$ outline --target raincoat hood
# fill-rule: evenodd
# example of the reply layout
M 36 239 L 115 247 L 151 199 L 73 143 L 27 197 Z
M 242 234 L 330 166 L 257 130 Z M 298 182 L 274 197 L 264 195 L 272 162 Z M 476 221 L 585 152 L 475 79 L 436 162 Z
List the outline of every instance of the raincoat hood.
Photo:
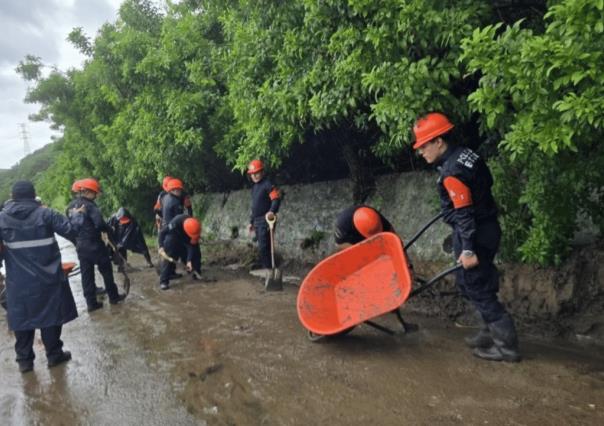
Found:
M 21 220 L 27 219 L 31 215 L 34 210 L 41 207 L 40 204 L 35 201 L 35 199 L 28 199 L 24 200 L 10 200 L 6 202 L 2 211 L 4 213 L 16 219 Z

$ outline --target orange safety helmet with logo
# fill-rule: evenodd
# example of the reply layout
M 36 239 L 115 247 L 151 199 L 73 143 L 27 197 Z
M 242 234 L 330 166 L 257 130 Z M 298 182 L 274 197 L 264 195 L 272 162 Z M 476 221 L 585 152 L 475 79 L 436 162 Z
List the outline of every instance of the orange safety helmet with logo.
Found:
M 166 191 L 170 192 L 170 191 L 179 189 L 183 191 L 184 187 L 183 183 L 180 179 L 174 178 L 172 178 L 167 182 L 166 187 Z
M 412 148 L 417 149 L 439 136 L 444 134 L 451 130 L 454 126 L 444 114 L 440 113 L 430 113 L 425 116 L 418 119 L 413 128 L 416 141 Z
M 92 178 L 86 178 L 77 182 L 78 191 L 87 190 L 89 190 L 98 194 L 98 193 L 102 192 L 101 187 L 99 183 L 96 179 Z
M 366 238 L 376 234 L 382 232 L 383 226 L 380 215 L 373 209 L 368 207 L 360 207 L 353 213 L 353 224 L 359 233 Z
M 201 233 L 201 224 L 198 219 L 194 218 L 187 218 L 183 223 L 183 228 L 185 232 L 191 239 L 191 244 L 197 244 L 199 240 Z
M 257 173 L 263 170 L 264 169 L 264 165 L 262 161 L 257 159 L 255 159 L 250 162 L 248 166 L 247 174 L 252 174 Z

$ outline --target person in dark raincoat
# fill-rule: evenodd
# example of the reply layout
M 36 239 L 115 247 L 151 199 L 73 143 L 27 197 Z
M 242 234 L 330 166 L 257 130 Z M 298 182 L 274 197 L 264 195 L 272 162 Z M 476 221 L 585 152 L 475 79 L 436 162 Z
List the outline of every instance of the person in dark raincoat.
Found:
M 17 181 L 12 188 L 12 199 L 7 202 L 0 214 L 0 267 L 4 260 L 6 267 L 6 287 L 8 323 L 16 338 L 15 349 L 20 372 L 32 371 L 35 355 L 33 349 L 35 329 L 40 329 L 49 367 L 53 367 L 71 359 L 71 353 L 62 349 L 64 343 L 60 340 L 63 325 L 77 317 L 76 305 L 66 276 L 62 268 L 60 251 L 54 235 L 56 233 L 72 241 L 76 235 L 76 230 L 66 217 L 50 209 L 41 206 L 35 199 L 35 188 L 29 181 Z M 74 212 L 73 221 L 81 219 L 82 208 Z
M 102 308 L 103 304 L 97 300 L 94 266 L 97 266 L 99 271 L 102 276 L 110 304 L 117 304 L 125 299 L 126 294 L 119 294 L 114 278 L 109 251 L 103 240 L 102 233 L 109 234 L 110 230 L 103 218 L 101 213 L 94 201 L 101 190 L 100 185 L 96 179 L 88 178 L 77 181 L 78 196 L 68 204 L 68 209 L 76 207 L 85 206 L 84 220 L 76 238 L 76 250 L 80 264 L 82 286 L 88 312 Z
M 145 241 L 143 233 L 135 218 L 131 215 L 129 211 L 123 207 L 121 207 L 115 214 L 111 216 L 107 223 L 112 232 L 116 248 L 123 259 L 127 261 L 127 250 L 137 253 L 142 254 L 145 258 L 149 267 L 153 267 L 149 251 Z

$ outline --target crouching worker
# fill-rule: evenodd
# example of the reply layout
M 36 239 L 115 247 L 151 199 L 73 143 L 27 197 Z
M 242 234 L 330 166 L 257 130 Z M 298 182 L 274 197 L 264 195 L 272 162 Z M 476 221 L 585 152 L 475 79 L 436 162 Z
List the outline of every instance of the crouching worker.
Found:
M 110 233 L 110 229 L 105 222 L 99 209 L 94 202 L 101 190 L 99 182 L 91 177 L 78 181 L 76 187 L 79 195 L 68 205 L 68 209 L 75 207 L 85 206 L 84 222 L 79 231 L 76 240 L 76 250 L 80 264 L 82 286 L 88 312 L 102 308 L 103 304 L 97 300 L 97 291 L 95 283 L 95 264 L 99 271 L 102 276 L 110 304 L 114 305 L 123 301 L 127 295 L 118 293 L 118 289 L 114 280 L 113 271 L 108 249 L 103 240 L 102 234 Z
M 518 362 L 521 358 L 518 348 L 518 339 L 513 319 L 498 299 L 499 281 L 498 273 L 493 261 L 498 249 L 501 236 L 497 209 L 491 190 L 493 179 L 487 166 L 481 157 L 469 148 L 452 144 L 449 133 L 454 126 L 445 115 L 438 113 L 431 113 L 419 119 L 413 129 L 416 141 L 414 147 L 427 162 L 438 166 L 440 176 L 437 182 L 444 222 L 452 227 L 455 259 L 464 267 L 456 274 L 456 282 L 462 294 L 472 303 L 483 319 L 484 325 L 476 336 L 466 339 L 466 343 L 474 350 L 474 355 L 483 359 L 497 361 Z
M 199 241 L 201 232 L 201 225 L 198 219 L 189 216 L 185 214 L 180 214 L 173 218 L 171 222 L 159 232 L 159 253 L 161 260 L 160 287 L 163 291 L 169 289 L 169 280 L 173 271 L 173 266 L 177 259 L 181 258 L 186 259 L 186 270 L 193 274 L 194 279 L 201 274 L 201 254 L 199 245 Z
M 108 227 L 111 229 L 116 248 L 123 259 L 127 261 L 127 250 L 143 255 L 149 267 L 153 267 L 149 251 L 145 241 L 143 232 L 135 219 L 126 208 L 121 207 L 115 214 L 111 216 L 107 223 Z M 112 252 L 113 256 L 118 255 Z
M 342 211 L 338 216 L 336 220 L 335 233 L 335 240 L 337 249 L 342 250 L 360 242 L 380 232 L 390 232 L 395 233 L 393 226 L 390 223 L 380 212 L 368 206 L 361 205 L 350 207 Z
M 35 355 L 33 349 L 35 329 L 40 329 L 49 368 L 72 359 L 70 352 L 62 350 L 63 343 L 60 339 L 63 325 L 77 317 L 76 305 L 66 276 L 62 268 L 60 251 L 54 235 L 56 233 L 70 240 L 74 240 L 76 233 L 72 225 L 66 217 L 50 209 L 41 206 L 35 199 L 35 189 L 30 181 L 17 181 L 12 188 L 12 200 L 8 201 L 0 214 L 0 267 L 5 261 L 6 267 L 6 283 L 8 323 L 16 338 L 15 348 L 19 370 L 23 373 L 33 370 Z M 79 209 L 73 214 L 74 221 L 80 219 L 83 209 Z

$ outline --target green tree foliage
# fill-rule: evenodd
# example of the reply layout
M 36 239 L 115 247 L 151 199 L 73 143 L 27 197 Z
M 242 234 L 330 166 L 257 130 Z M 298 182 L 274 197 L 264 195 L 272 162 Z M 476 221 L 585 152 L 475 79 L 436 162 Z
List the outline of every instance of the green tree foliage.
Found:
M 559 263 L 569 249 L 568 243 L 576 229 L 576 215 L 583 213 L 595 220 L 602 230 L 602 190 L 604 182 L 604 146 L 601 142 L 604 131 L 604 0 L 566 0 L 554 4 L 545 16 L 546 28 L 543 34 L 535 34 L 531 29 L 523 29 L 521 21 L 505 29 L 499 24 L 475 30 L 464 43 L 464 59 L 472 72 L 480 72 L 480 86 L 469 98 L 472 108 L 481 114 L 481 126 L 484 133 L 495 133 L 500 139 L 501 157 L 495 163 L 498 199 L 503 200 L 506 247 L 511 254 L 515 248 L 522 260 L 541 263 Z
M 470 91 L 461 89 L 461 71 L 458 62 L 461 39 L 471 34 L 476 25 L 485 24 L 491 16 L 489 7 L 472 0 L 438 1 L 409 1 L 393 0 L 378 2 L 367 0 L 285 2 L 259 1 L 240 1 L 237 8 L 229 9 L 222 19 L 230 48 L 225 57 L 229 100 L 235 119 L 235 136 L 225 148 L 223 155 L 241 169 L 252 155 L 261 155 L 277 166 L 291 149 L 293 143 L 303 142 L 310 132 L 329 143 L 341 145 L 353 179 L 360 179 L 368 174 L 360 158 L 368 150 L 384 161 L 400 155 L 401 149 L 410 142 L 412 124 L 418 115 L 434 109 L 454 111 L 455 118 L 467 119 L 468 113 L 465 96 Z
M 148 217 L 160 179 L 166 174 L 180 176 L 192 192 L 236 187 L 243 180 L 230 170 L 242 171 L 251 158 L 261 157 L 274 167 L 298 161 L 289 157 L 307 150 L 342 157 L 354 182 L 354 201 L 362 201 L 372 189 L 371 163 L 394 164 L 402 155 L 411 160 L 411 129 L 416 117 L 430 111 L 443 110 L 456 122 L 462 141 L 477 147 L 479 128 L 490 142 L 485 144 L 496 179 L 497 198 L 502 206 L 506 253 L 529 262 L 554 263 L 563 258 L 576 226 L 576 215 L 585 213 L 602 225 L 601 191 L 602 185 L 602 83 L 602 0 L 553 1 L 549 10 L 545 1 L 496 0 L 489 2 L 474 0 L 280 0 L 185 0 L 167 4 L 165 12 L 160 12 L 152 0 L 125 0 L 116 22 L 104 25 L 92 39 L 76 27 L 67 38 L 87 58 L 83 68 L 64 71 L 46 67 L 40 58 L 28 55 L 16 70 L 32 84 L 26 100 L 42 106 L 33 119 L 46 120 L 62 131 L 61 154 L 39 185 L 47 199 L 66 199 L 73 179 L 91 175 L 100 179 L 105 193 L 103 204 L 109 210 L 125 203 L 137 216 Z
M 6 170 L 0 170 L 0 205 L 6 200 L 10 198 L 10 194 L 12 186 L 17 180 L 29 180 L 33 182 L 37 190 L 40 194 L 42 182 L 44 182 L 45 174 L 47 170 L 60 154 L 61 143 L 48 145 L 36 151 L 25 157 L 17 164 L 10 169 Z M 44 202 L 48 202 L 51 200 L 45 199 Z

